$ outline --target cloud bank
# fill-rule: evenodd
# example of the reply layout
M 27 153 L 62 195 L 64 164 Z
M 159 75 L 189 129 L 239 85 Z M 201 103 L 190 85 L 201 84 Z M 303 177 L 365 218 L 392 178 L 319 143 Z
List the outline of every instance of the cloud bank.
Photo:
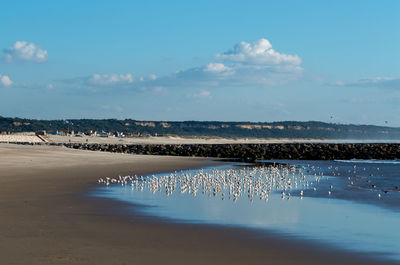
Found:
M 8 87 L 12 85 L 13 83 L 11 79 L 6 75 L 1 75 L 0 73 L 0 86 L 4 87 Z
M 355 87 L 368 87 L 385 88 L 396 89 L 400 89 L 400 79 L 398 78 L 378 77 L 373 77 L 375 78 L 370 78 L 362 79 L 354 81 L 346 82 L 339 81 L 335 83 L 336 86 Z
M 8 63 L 17 62 L 26 62 L 43 63 L 47 62 L 48 58 L 48 54 L 47 50 L 43 50 L 33 43 L 29 43 L 25 41 L 16 41 L 10 48 L 3 51 L 4 55 L 4 61 Z
M 216 62 L 211 62 L 201 67 L 184 70 L 172 75 L 167 78 L 170 82 L 174 80 L 179 84 L 184 85 L 215 86 L 269 86 L 278 85 L 296 80 L 301 77 L 303 70 L 301 66 L 302 59 L 297 55 L 293 55 L 280 53 L 272 49 L 272 44 L 266 39 L 259 39 L 253 43 L 241 42 L 235 45 L 233 49 L 229 50 L 224 53 L 215 55 Z
M 76 79 L 88 87 L 92 89 L 96 90 L 102 87 L 123 88 L 128 88 L 144 90 L 148 89 L 161 88 L 165 89 L 172 88 L 176 88 L 195 89 L 207 92 L 209 88 L 220 87 L 233 87 L 237 86 L 241 87 L 252 86 L 261 87 L 274 86 L 284 84 L 298 80 L 302 76 L 303 70 L 301 66 L 302 60 L 298 55 L 280 53 L 273 49 L 271 43 L 266 39 L 259 39 L 253 43 L 241 42 L 235 45 L 232 49 L 220 54 L 216 54 L 213 61 L 201 66 L 191 68 L 175 72 L 164 76 L 134 77 L 133 74 L 94 74 L 94 75 Z M 206 98 L 210 96 L 203 93 L 196 96 Z
M 188 94 L 188 97 L 192 98 L 203 99 L 210 99 L 212 98 L 211 93 L 210 91 L 204 89 L 198 92 L 199 93 Z
M 87 79 L 87 82 L 91 85 L 106 86 L 115 85 L 128 84 L 133 83 L 134 80 L 133 75 L 128 73 L 129 74 L 95 74 L 91 76 Z

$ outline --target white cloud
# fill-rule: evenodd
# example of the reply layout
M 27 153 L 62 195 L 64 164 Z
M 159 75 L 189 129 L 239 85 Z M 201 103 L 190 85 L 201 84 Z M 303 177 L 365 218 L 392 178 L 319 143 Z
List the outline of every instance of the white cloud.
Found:
M 105 87 L 109 86 L 120 87 L 124 86 L 124 87 L 132 85 L 136 85 L 140 83 L 151 83 L 159 78 L 156 74 L 151 74 L 146 77 L 141 76 L 135 79 L 133 75 L 129 73 L 125 74 L 94 74 L 88 77 L 75 79 L 76 80 L 82 80 L 88 85 L 94 87 Z
M 155 80 L 159 77 L 158 76 L 154 74 L 150 74 L 149 77 L 150 80 Z
M 11 48 L 4 50 L 4 61 L 9 63 L 14 62 L 29 62 L 42 63 L 47 62 L 48 58 L 48 54 L 47 50 L 44 50 L 40 48 L 33 43 L 28 43 L 25 41 L 16 41 Z
M 204 67 L 203 71 L 208 72 L 214 73 L 218 73 L 229 72 L 233 70 L 229 67 L 228 67 L 221 63 L 209 63 Z
M 357 87 L 370 87 L 385 88 L 400 89 L 400 80 L 399 78 L 379 77 L 372 77 L 374 78 L 359 79 L 359 80 L 347 82 L 341 81 L 334 83 L 335 86 Z
M 100 86 L 123 85 L 133 83 L 134 79 L 132 75 L 132 74 L 127 73 L 129 74 L 95 74 L 91 76 L 87 79 L 87 81 L 90 85 L 99 86 Z
M 158 79 L 158 76 L 154 74 L 150 74 L 150 75 L 147 76 L 149 77 L 140 76 L 138 79 L 138 81 L 143 82 L 148 81 L 152 81 Z
M 202 89 L 204 90 L 202 90 L 197 93 L 187 95 L 190 97 L 202 99 L 210 99 L 212 98 L 211 93 L 210 91 L 206 90 Z
M 270 42 L 266 39 L 259 39 L 253 44 L 242 42 L 234 46 L 233 50 L 215 56 L 215 59 L 223 62 L 212 62 L 200 68 L 194 68 L 178 72 L 169 78 L 174 78 L 185 85 L 222 86 L 272 86 L 290 82 L 299 79 L 303 71 L 301 64 L 301 57 L 294 55 L 280 53 L 274 50 Z
M 271 43 L 266 39 L 262 38 L 262 39 L 257 40 L 252 44 L 243 41 L 234 46 L 233 50 L 228 51 L 222 54 L 217 54 L 216 59 L 225 61 L 241 63 L 248 64 L 271 65 L 278 65 L 285 64 L 296 65 L 300 65 L 302 61 L 298 55 L 283 54 L 278 52 L 273 49 Z
M 12 81 L 8 76 L 4 75 L 0 75 L 0 85 L 4 87 L 8 87 L 12 85 L 13 83 Z

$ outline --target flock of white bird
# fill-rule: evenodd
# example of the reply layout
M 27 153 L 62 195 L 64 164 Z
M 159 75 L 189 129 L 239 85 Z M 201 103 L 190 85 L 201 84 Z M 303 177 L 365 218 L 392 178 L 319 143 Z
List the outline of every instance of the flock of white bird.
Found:
M 216 168 L 209 170 L 202 169 L 197 171 L 176 172 L 168 175 L 154 176 L 120 176 L 117 178 L 99 178 L 98 183 L 108 186 L 112 184 L 117 184 L 125 186 L 130 186 L 133 190 L 140 191 L 146 189 L 152 192 L 164 192 L 167 196 L 175 192 L 186 193 L 196 197 L 200 193 L 204 195 L 217 197 L 223 200 L 228 199 L 235 202 L 242 197 L 247 197 L 252 203 L 255 198 L 268 201 L 272 192 L 280 193 L 282 199 L 291 199 L 291 193 L 296 192 L 301 199 L 304 196 L 306 191 L 316 192 L 321 179 L 328 178 L 319 173 L 310 174 L 306 172 L 305 168 L 300 168 L 284 166 L 262 166 L 260 167 L 255 167 L 220 169 Z M 333 188 L 331 184 L 327 195 L 331 196 Z

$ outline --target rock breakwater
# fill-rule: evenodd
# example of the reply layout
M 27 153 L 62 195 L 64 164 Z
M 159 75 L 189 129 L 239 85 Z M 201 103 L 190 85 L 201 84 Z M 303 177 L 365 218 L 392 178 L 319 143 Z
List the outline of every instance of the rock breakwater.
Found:
M 331 144 L 319 143 L 304 143 L 282 144 L 173 144 L 169 145 L 157 144 L 136 145 L 114 144 L 95 144 L 67 143 L 62 145 L 70 148 L 77 149 L 87 150 L 152 155 L 192 156 L 235 159 L 242 161 L 251 162 L 257 160 L 284 159 L 303 160 L 320 160 L 353 159 L 400 159 L 400 144 L 380 143 Z

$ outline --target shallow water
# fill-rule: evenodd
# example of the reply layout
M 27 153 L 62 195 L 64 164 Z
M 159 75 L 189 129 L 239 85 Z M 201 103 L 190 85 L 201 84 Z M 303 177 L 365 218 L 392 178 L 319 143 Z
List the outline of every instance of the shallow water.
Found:
M 223 191 L 215 195 L 211 192 L 204 194 L 200 192 L 194 196 L 188 192 L 173 192 L 168 195 L 163 191 L 154 191 L 145 186 L 140 188 L 123 185 L 100 186 L 94 195 L 147 206 L 139 208 L 145 214 L 167 218 L 179 222 L 200 223 L 236 226 L 271 231 L 299 238 L 323 243 L 341 249 L 381 254 L 386 258 L 400 261 L 400 193 L 394 190 L 400 179 L 400 164 L 384 161 L 373 162 L 359 161 L 283 161 L 286 163 L 298 166 L 296 172 L 287 172 L 287 178 L 304 174 L 297 187 L 290 187 L 291 197 L 287 196 L 288 190 L 282 195 L 283 188 L 273 189 L 266 200 L 255 196 L 249 199 L 244 192 L 236 202 L 229 200 L 227 192 L 222 196 Z M 218 167 L 221 172 L 230 169 L 241 170 L 235 166 Z M 195 175 L 200 171 L 192 170 L 182 173 Z M 393 187 L 393 192 L 384 193 L 389 187 Z M 212 169 L 204 169 L 203 173 L 212 172 Z M 300 197 L 300 190 L 304 190 L 304 195 Z M 242 171 L 244 175 L 251 171 Z M 303 181 L 309 184 L 307 189 Z M 375 185 L 373 189 L 369 185 Z M 365 168 L 366 163 L 369 167 Z

